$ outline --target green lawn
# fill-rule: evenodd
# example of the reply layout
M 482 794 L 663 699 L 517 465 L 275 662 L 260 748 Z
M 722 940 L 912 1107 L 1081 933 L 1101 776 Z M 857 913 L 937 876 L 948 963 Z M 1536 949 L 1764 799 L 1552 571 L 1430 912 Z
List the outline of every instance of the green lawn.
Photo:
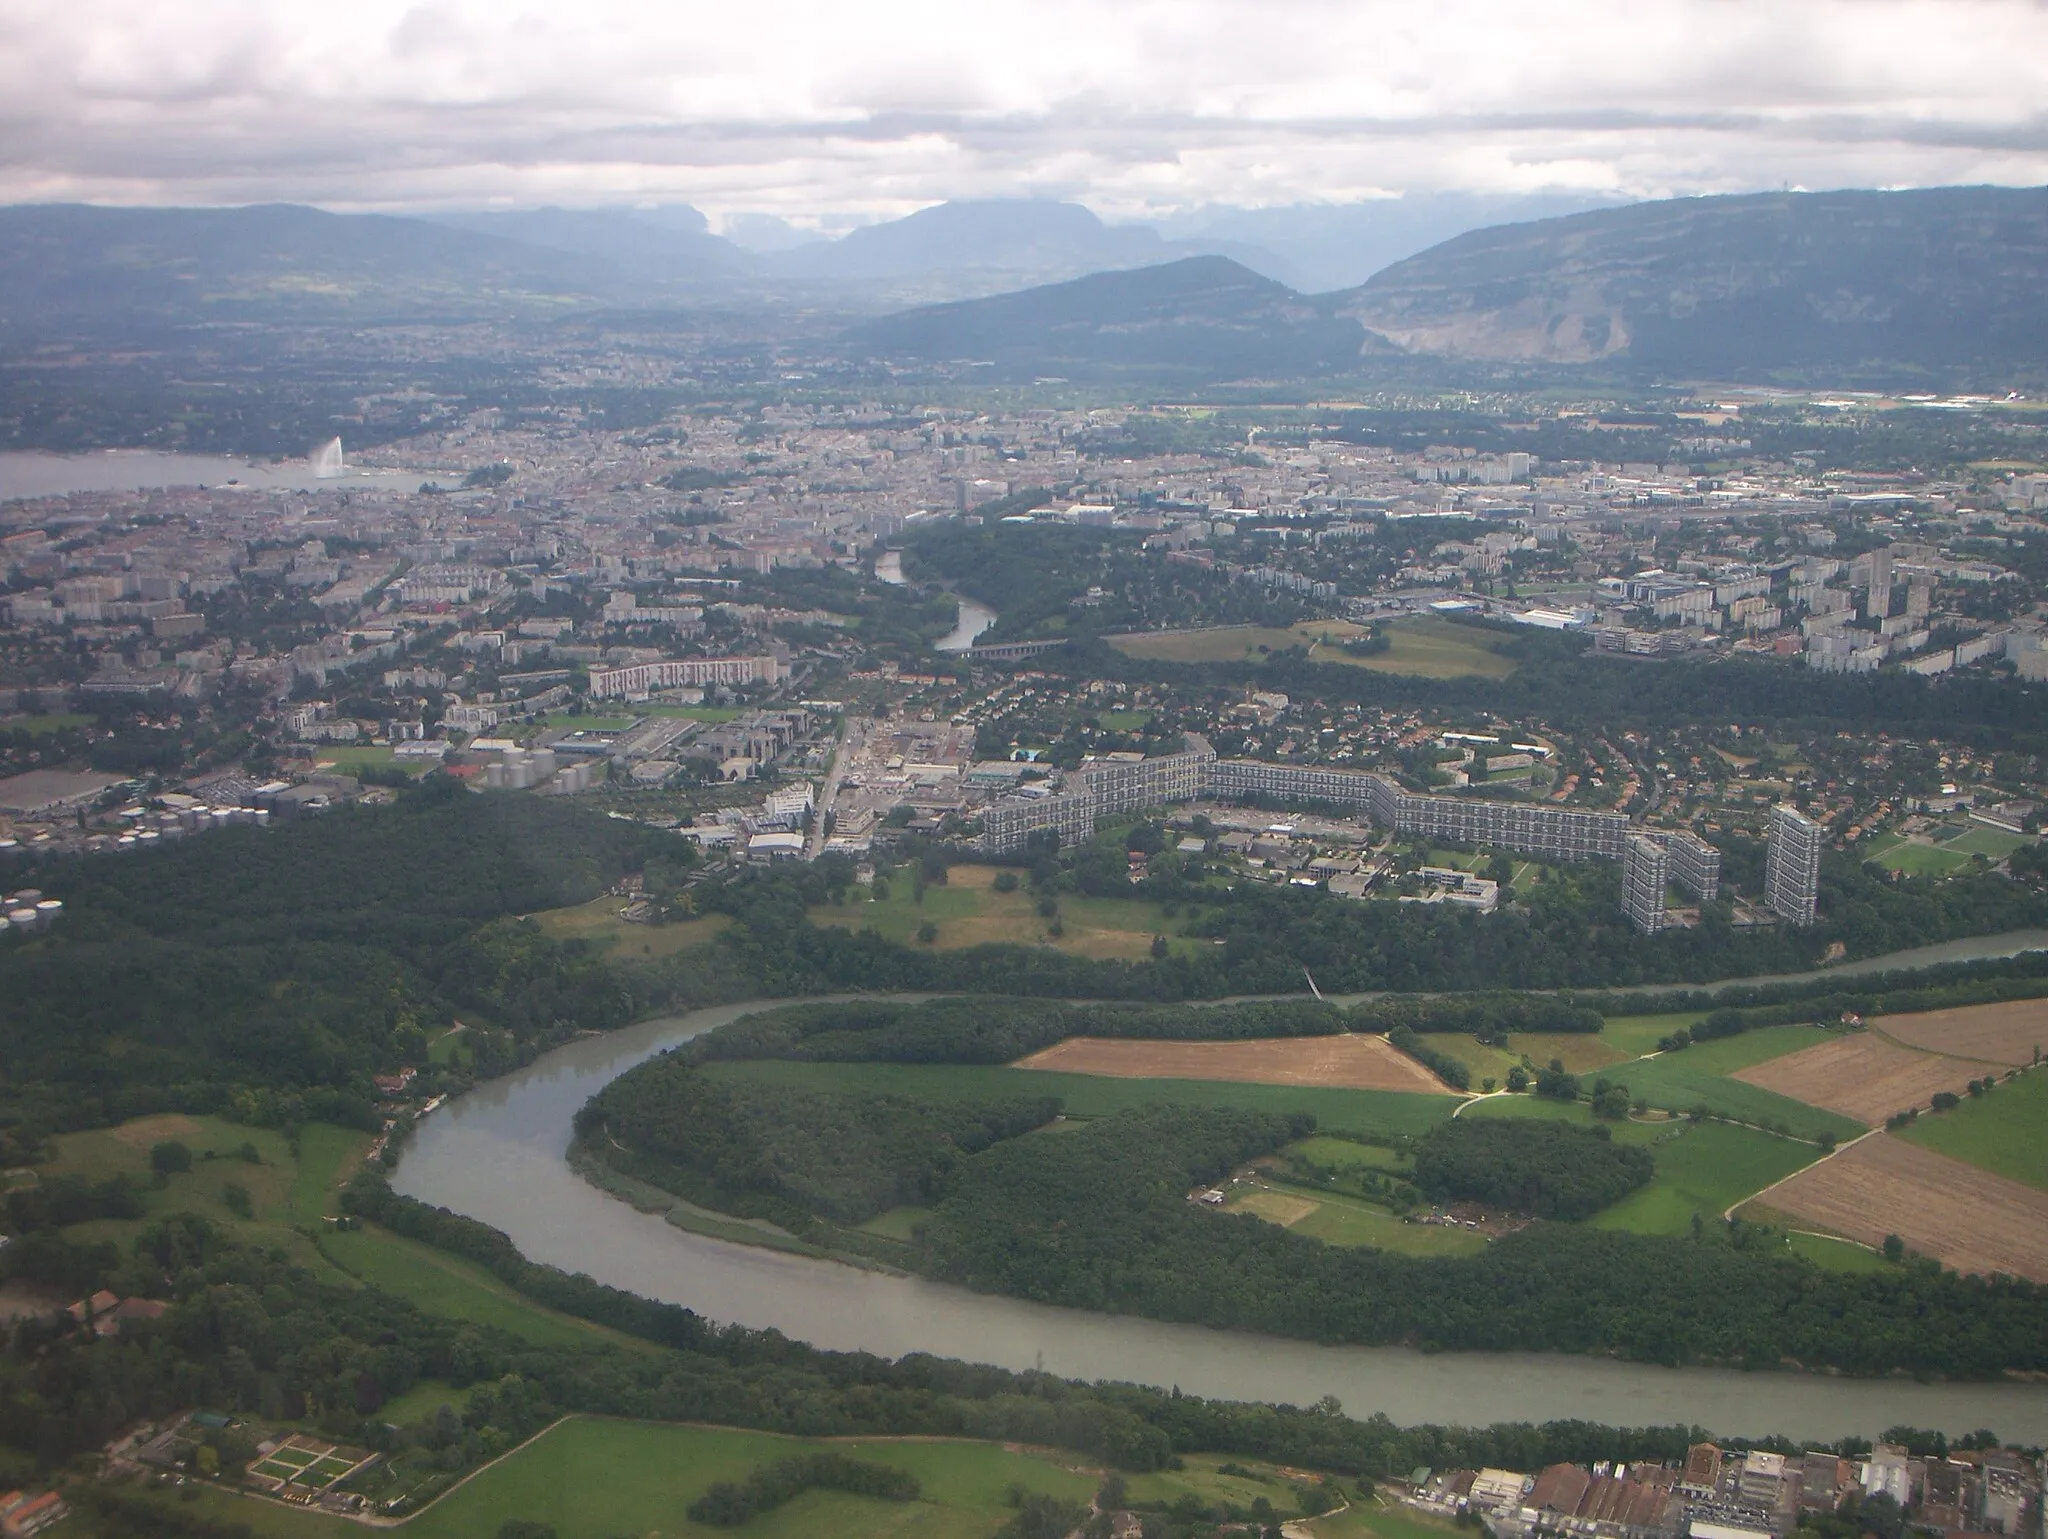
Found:
M 420 1381 L 404 1394 L 390 1399 L 377 1409 L 377 1420 L 400 1426 L 409 1425 L 431 1417 L 443 1405 L 451 1405 L 459 1412 L 466 1407 L 475 1386 L 457 1389 L 444 1381 L 428 1379 Z
M 1049 1095 L 1059 1097 L 1072 1117 L 1103 1117 L 1131 1107 L 1161 1104 L 1241 1107 L 1282 1112 L 1307 1111 L 1316 1117 L 1320 1128 L 1380 1135 L 1419 1134 L 1449 1113 L 1453 1098 L 1393 1092 L 1182 1080 L 1140 1080 L 1012 1068 L 868 1063 L 842 1064 L 770 1060 L 746 1062 L 715 1062 L 707 1066 L 708 1073 L 797 1089 L 898 1095 L 939 1101 Z
M 715 1534 L 723 1531 L 687 1522 L 686 1506 L 716 1481 L 737 1481 L 758 1468 L 820 1446 L 908 1471 L 918 1478 L 924 1495 L 914 1504 L 814 1491 L 744 1526 L 749 1539 L 828 1534 L 840 1539 L 916 1536 L 920 1539 L 984 1539 L 1011 1516 L 1003 1494 L 1012 1484 L 1081 1501 L 1093 1492 L 1096 1481 L 1041 1457 L 984 1443 L 897 1439 L 815 1442 L 741 1430 L 577 1418 L 558 1425 L 519 1453 L 479 1475 L 406 1525 L 408 1539 L 473 1539 L 494 1534 L 505 1519 L 516 1517 L 552 1524 L 563 1539 L 608 1539 L 621 1534 Z
M 1786 1239 L 1790 1252 L 1827 1270 L 1855 1273 L 1884 1271 L 1888 1265 L 1881 1256 L 1866 1247 L 1851 1241 L 1803 1233 L 1792 1233 Z
M 1683 1234 L 1689 1232 L 1695 1215 L 1708 1224 L 1717 1223 L 1728 1208 L 1810 1163 L 1820 1154 L 1813 1146 L 1730 1124 L 1709 1122 L 1691 1126 L 1654 1146 L 1655 1172 L 1651 1183 L 1593 1217 L 1592 1227 L 1648 1234 Z
M 1287 1146 L 1286 1152 L 1299 1155 L 1318 1164 L 1339 1170 L 1351 1167 L 1361 1167 L 1384 1171 L 1401 1170 L 1407 1168 L 1408 1161 L 1391 1148 L 1359 1143 L 1339 1137 L 1317 1134 Z
M 1860 1123 L 1728 1077 L 1736 1070 L 1827 1041 L 1831 1034 L 1809 1025 L 1760 1028 L 1614 1068 L 1608 1076 L 1628 1086 L 1632 1096 L 1646 1097 L 1652 1106 L 1684 1112 L 1703 1105 L 1711 1115 L 1769 1126 L 1782 1123 L 1797 1136 L 1810 1139 L 1826 1131 L 1845 1138 L 1863 1130 Z
M 1898 1135 L 1923 1147 L 2025 1184 L 2048 1190 L 2048 1073 L 2037 1069 L 2009 1082 L 2000 1082 L 1983 1098 L 1967 1098 L 1954 1111 L 1924 1114 Z
M 623 732 L 635 725 L 635 718 L 629 715 L 570 715 L 550 715 L 544 718 L 544 724 L 548 728 L 565 732 L 590 731 L 608 731 Z
M 369 1225 L 354 1230 L 329 1232 L 321 1239 L 322 1248 L 337 1266 L 363 1281 L 404 1297 L 427 1312 L 498 1327 L 538 1345 L 551 1346 L 633 1341 L 593 1324 L 551 1311 L 524 1298 L 480 1267 L 433 1248 Z
M 1511 1035 L 1507 1049 L 1489 1047 L 1466 1035 L 1430 1034 L 1427 1044 L 1468 1065 L 1474 1089 L 1482 1088 L 1484 1078 L 1495 1078 L 1497 1088 L 1503 1085 L 1510 1069 L 1521 1064 L 1525 1056 L 1540 1067 L 1560 1058 L 1568 1070 L 1583 1075 L 1610 1069 L 1631 1057 L 1602 1035 L 1587 1033 L 1524 1033 Z
M 746 713 L 740 707 L 694 707 L 655 703 L 635 707 L 638 713 L 645 716 L 684 719 L 713 723 L 729 722 Z
M 1681 1028 L 1692 1029 L 1708 1012 L 1691 1011 L 1638 1016 L 1608 1017 L 1604 1023 L 1599 1037 L 1625 1058 L 1639 1057 L 1657 1051 L 1658 1041 Z
M 1678 1126 L 1677 1120 L 1641 1122 L 1633 1120 L 1610 1122 L 1595 1118 L 1588 1102 L 1565 1102 L 1528 1093 L 1493 1097 L 1473 1102 L 1459 1116 L 1464 1117 L 1523 1117 L 1568 1122 L 1580 1127 L 1605 1126 L 1615 1141 L 1628 1144 L 1651 1145 Z
M 17 716 L 0 720 L 0 732 L 26 732 L 34 736 L 52 735 L 63 730 L 84 728 L 93 724 L 95 718 L 89 715 L 74 713 L 46 713 Z
M 299 1160 L 289 1200 L 293 1222 L 304 1224 L 315 1222 L 324 1216 L 340 1213 L 337 1199 L 340 1186 L 353 1172 L 370 1142 L 368 1134 L 327 1124 L 311 1123 L 301 1128 Z
M 1113 637 L 1110 643 L 1133 657 L 1183 662 L 1236 662 L 1256 659 L 1292 647 L 1308 647 L 1310 661 L 1358 667 L 1374 671 L 1437 679 L 1464 677 L 1503 678 L 1514 671 L 1515 661 L 1498 654 L 1499 640 L 1486 633 L 1433 617 L 1397 621 L 1386 628 L 1391 646 L 1384 652 L 1360 657 L 1345 650 L 1341 642 L 1364 633 L 1364 628 L 1339 621 L 1303 621 L 1287 629 L 1251 626 L 1217 627 L 1167 634 L 1155 633 Z

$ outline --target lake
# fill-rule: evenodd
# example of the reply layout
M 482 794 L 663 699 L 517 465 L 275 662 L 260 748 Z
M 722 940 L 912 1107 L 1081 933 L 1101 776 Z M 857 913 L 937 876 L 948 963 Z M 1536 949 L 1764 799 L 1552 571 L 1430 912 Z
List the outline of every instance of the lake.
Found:
M 223 487 L 232 482 L 251 489 L 315 491 L 370 487 L 413 492 L 429 474 L 416 471 L 364 470 L 349 467 L 338 477 L 317 477 L 310 459 L 271 464 L 224 456 L 190 455 L 141 450 L 112 450 L 78 455 L 23 451 L 0 453 L 0 501 L 99 491 L 128 491 L 172 487 Z

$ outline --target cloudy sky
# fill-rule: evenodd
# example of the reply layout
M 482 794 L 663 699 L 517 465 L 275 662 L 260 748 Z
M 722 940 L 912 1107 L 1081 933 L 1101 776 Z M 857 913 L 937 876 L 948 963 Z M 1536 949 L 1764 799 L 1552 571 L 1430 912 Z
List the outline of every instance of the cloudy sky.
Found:
M 1249 0 L 552 0 L 0 0 L 0 200 L 233 203 L 280 198 L 355 209 L 689 200 L 717 217 L 757 210 L 832 227 L 897 215 L 950 196 L 1076 197 L 1113 218 L 1207 205 L 1347 201 L 1419 190 L 1574 191 L 1640 196 L 1766 188 L 2048 182 L 2048 4 L 2040 0 Z

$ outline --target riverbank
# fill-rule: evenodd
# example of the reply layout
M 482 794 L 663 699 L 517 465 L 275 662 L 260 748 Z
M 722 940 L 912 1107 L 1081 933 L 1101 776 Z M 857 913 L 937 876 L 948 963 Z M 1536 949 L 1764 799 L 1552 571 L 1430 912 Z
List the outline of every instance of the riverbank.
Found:
M 915 1352 L 1087 1380 L 1123 1380 L 1231 1400 L 1308 1404 L 1335 1394 L 1355 1417 L 1381 1412 L 1402 1424 L 1574 1418 L 1623 1425 L 1696 1424 L 1731 1435 L 1777 1433 L 1803 1440 L 1875 1435 L 1899 1423 L 1962 1432 L 1985 1424 L 2032 1442 L 2048 1442 L 2048 1386 L 2013 1382 L 1961 1384 L 1648 1365 L 1560 1355 L 1484 1352 L 1430 1355 L 1402 1348 L 1344 1348 L 1053 1307 L 850 1267 L 689 1231 L 595 1192 L 566 1162 L 572 1118 L 585 1099 L 630 1067 L 720 1024 L 784 1002 L 763 999 L 656 1020 L 558 1048 L 524 1070 L 480 1087 L 423 1124 L 392 1182 L 397 1191 L 504 1230 L 527 1257 L 730 1323 L 775 1328 L 822 1347 L 896 1357 Z

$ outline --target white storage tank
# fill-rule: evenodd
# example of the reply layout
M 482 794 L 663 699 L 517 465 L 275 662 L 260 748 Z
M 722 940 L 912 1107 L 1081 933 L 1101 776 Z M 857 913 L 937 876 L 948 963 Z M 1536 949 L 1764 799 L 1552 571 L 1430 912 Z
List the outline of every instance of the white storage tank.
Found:
M 48 929 L 62 918 L 64 909 L 63 901 L 54 899 L 45 899 L 36 905 L 34 911 L 39 928 Z

